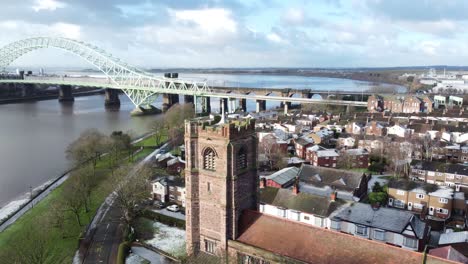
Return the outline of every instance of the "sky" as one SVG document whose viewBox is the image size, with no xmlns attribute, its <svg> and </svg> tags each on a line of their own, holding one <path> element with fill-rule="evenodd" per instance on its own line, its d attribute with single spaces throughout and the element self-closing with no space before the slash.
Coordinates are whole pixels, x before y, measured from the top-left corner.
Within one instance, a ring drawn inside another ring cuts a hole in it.
<svg viewBox="0 0 468 264">
<path fill-rule="evenodd" d="M 0 0 L 0 46 L 26 38 L 38 36 L 60 36 L 79 40 L 94 44 L 132 65 L 148 68 L 272 67 L 377 67 L 425 65 L 468 65 L 468 2 L 464 0 L 260 0 L 199 0 L 24 0 L 18 1 Z M 47 49 L 33 52 L 24 56 L 13 64 L 20 66 L 69 67 L 87 67 L 86 63 L 75 56 L 61 51 Z"/>
</svg>

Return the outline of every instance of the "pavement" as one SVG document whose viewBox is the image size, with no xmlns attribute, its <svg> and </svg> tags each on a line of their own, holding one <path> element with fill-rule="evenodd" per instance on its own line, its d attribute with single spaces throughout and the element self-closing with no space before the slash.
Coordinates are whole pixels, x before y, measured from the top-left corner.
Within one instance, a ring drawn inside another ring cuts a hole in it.
<svg viewBox="0 0 468 264">
<path fill-rule="evenodd" d="M 186 219 L 185 215 L 184 215 L 180 212 L 174 212 L 170 211 L 165 208 L 163 209 L 152 209 L 152 211 L 165 215 L 171 217 L 185 221 Z"/>
<path fill-rule="evenodd" d="M 137 255 L 149 261 L 153 264 L 167 264 L 174 263 L 173 261 L 153 251 L 147 249 L 143 247 L 131 247 L 132 252 Z"/>
</svg>

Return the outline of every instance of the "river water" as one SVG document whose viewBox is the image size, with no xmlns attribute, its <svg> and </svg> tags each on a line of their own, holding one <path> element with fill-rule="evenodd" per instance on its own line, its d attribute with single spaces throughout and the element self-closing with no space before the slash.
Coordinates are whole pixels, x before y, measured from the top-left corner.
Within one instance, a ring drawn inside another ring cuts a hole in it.
<svg viewBox="0 0 468 264">
<path fill-rule="evenodd" d="M 130 131 L 136 136 L 149 131 L 149 125 L 152 120 L 163 118 L 160 116 L 130 117 L 129 113 L 134 107 L 125 95 L 120 95 L 121 106 L 119 111 L 107 111 L 104 107 L 104 97 L 100 95 L 85 97 L 76 97 L 74 104 L 62 104 L 55 100 L 40 101 L 36 102 L 4 105 L 0 105 L 0 207 L 12 200 L 26 196 L 31 187 L 36 187 L 51 179 L 57 177 L 70 166 L 65 156 L 65 149 L 83 131 L 90 128 L 95 128 L 105 133 L 110 133 L 115 130 Z M 340 90 L 359 91 L 368 89 L 373 84 L 342 79 L 310 77 L 280 76 L 197 74 L 180 74 L 180 77 L 209 79 L 209 85 L 251 87 L 287 87 L 296 89 L 305 88 L 324 90 Z M 219 108 L 219 100 L 213 99 L 211 105 L 214 112 Z M 255 102 L 248 100 L 248 111 L 255 110 Z M 270 108 L 279 105 L 271 102 L 266 105 Z M 160 107 L 162 99 L 158 98 L 155 106 Z"/>
</svg>

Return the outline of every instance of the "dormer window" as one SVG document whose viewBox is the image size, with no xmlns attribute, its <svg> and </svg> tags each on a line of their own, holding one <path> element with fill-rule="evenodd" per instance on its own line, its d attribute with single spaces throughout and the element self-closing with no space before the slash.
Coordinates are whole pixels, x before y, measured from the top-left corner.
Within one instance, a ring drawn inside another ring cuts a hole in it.
<svg viewBox="0 0 468 264">
<path fill-rule="evenodd" d="M 212 170 L 213 172 L 216 168 L 216 155 L 213 149 L 209 148 L 208 148 L 204 151 L 203 156 L 203 168 L 207 170 Z"/>
</svg>

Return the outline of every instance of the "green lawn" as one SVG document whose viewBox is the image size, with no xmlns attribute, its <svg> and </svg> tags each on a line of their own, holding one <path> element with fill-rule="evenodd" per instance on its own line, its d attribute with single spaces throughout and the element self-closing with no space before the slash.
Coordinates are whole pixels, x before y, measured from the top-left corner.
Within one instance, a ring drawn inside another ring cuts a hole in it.
<svg viewBox="0 0 468 264">
<path fill-rule="evenodd" d="M 109 168 L 110 156 L 106 155 L 98 161 L 96 170 L 97 184 L 91 193 L 90 206 L 90 210 L 87 214 L 83 209 L 80 216 L 83 226 L 79 226 L 71 213 L 66 213 L 67 220 L 63 229 L 65 232 L 58 228 L 52 226 L 52 224 L 43 224 L 40 220 L 45 218 L 51 213 L 53 201 L 57 201 L 60 197 L 63 188 L 59 187 L 53 191 L 43 200 L 0 234 L 0 257 L 5 246 L 14 243 L 15 239 L 31 226 L 42 224 L 41 228 L 46 236 L 50 244 L 47 261 L 46 263 L 71 263 L 78 246 L 78 239 L 81 233 L 85 231 L 85 227 L 90 223 L 97 210 L 104 200 L 112 191 L 112 187 L 109 183 L 113 179 Z M 135 162 L 153 151 L 151 148 L 146 148 L 133 158 Z M 151 137 L 141 142 L 143 144 L 151 144 Z M 122 159 L 128 153 L 122 153 Z M 66 238 L 61 237 L 63 232 Z"/>
<path fill-rule="evenodd" d="M 152 146 L 150 147 L 155 146 L 157 145 L 156 138 L 153 136 L 151 136 L 135 144 L 135 146 L 145 146 L 147 147 Z M 167 141 L 168 137 L 167 135 L 163 135 L 161 138 L 161 142 L 163 142 Z"/>
</svg>

